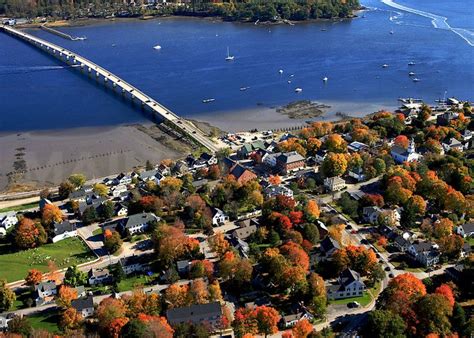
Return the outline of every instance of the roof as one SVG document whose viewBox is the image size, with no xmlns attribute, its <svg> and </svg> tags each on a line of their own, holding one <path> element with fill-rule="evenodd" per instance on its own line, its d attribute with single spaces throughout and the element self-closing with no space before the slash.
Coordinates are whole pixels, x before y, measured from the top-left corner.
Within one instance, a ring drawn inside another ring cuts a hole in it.
<svg viewBox="0 0 474 338">
<path fill-rule="evenodd" d="M 86 193 L 85 189 L 81 188 L 82 189 L 79 189 L 70 193 L 69 195 L 69 199 L 76 199 L 80 198 L 85 197 Z"/>
<path fill-rule="evenodd" d="M 290 152 L 284 153 L 277 157 L 277 161 L 280 163 L 286 164 L 293 163 L 306 160 L 305 159 L 305 158 L 295 151 Z"/>
<path fill-rule="evenodd" d="M 340 247 L 339 243 L 329 236 L 327 236 L 321 241 L 320 245 L 321 249 L 323 249 L 324 252 L 328 252 L 332 250 L 333 249 L 340 249 Z"/>
<path fill-rule="evenodd" d="M 396 238 L 395 236 L 394 242 L 403 247 L 403 246 L 407 246 L 411 244 L 407 239 L 403 238 L 403 236 L 399 235 Z"/>
<path fill-rule="evenodd" d="M 452 137 L 452 138 L 448 139 L 450 140 L 446 140 L 442 143 L 451 147 L 462 146 L 462 143 L 456 139 Z"/>
<path fill-rule="evenodd" d="M 144 224 L 150 223 L 151 222 L 157 220 L 157 217 L 152 213 L 140 213 L 138 214 L 132 215 L 128 217 L 125 223 L 124 227 L 126 228 L 130 228 Z"/>
<path fill-rule="evenodd" d="M 67 232 L 75 231 L 76 230 L 76 226 L 68 221 L 67 220 L 60 223 L 55 223 L 54 226 L 54 231 L 55 235 L 59 235 L 63 234 Z"/>
<path fill-rule="evenodd" d="M 265 145 L 264 145 L 263 141 L 259 140 L 253 142 L 244 144 L 240 149 L 248 153 L 259 149 L 265 149 Z"/>
<path fill-rule="evenodd" d="M 76 299 L 71 301 L 71 306 L 79 312 L 80 312 L 85 309 L 94 308 L 93 296 L 87 296 L 86 298 L 82 298 Z"/>
<path fill-rule="evenodd" d="M 382 211 L 379 207 L 375 206 L 370 206 L 368 207 L 364 207 L 363 209 L 363 213 L 366 214 L 379 213 Z"/>
<path fill-rule="evenodd" d="M 468 233 L 474 232 L 474 222 L 469 222 L 471 223 L 466 223 L 462 225 L 462 229 L 463 228 L 465 234 L 470 234 Z"/>
<path fill-rule="evenodd" d="M 433 250 L 433 243 L 429 242 L 420 242 L 418 243 L 414 243 L 412 244 L 416 253 L 420 253 L 429 252 Z"/>
<path fill-rule="evenodd" d="M 171 325 L 188 322 L 195 323 L 201 323 L 207 321 L 213 320 L 219 318 L 222 314 L 222 310 L 221 306 L 219 302 L 212 302 L 214 303 L 192 305 L 187 307 L 183 307 L 175 308 L 168 310 L 166 314 L 168 320 Z"/>
<path fill-rule="evenodd" d="M 144 264 L 148 262 L 151 258 L 152 257 L 148 254 L 144 254 L 140 255 L 134 255 L 121 258 L 120 261 L 121 265 L 125 267 L 125 266 L 129 266 L 137 264 Z"/>
<path fill-rule="evenodd" d="M 369 148 L 369 146 L 361 142 L 355 141 L 351 143 L 346 147 L 350 150 L 353 151 L 359 151 L 364 149 Z"/>
<path fill-rule="evenodd" d="M 207 161 L 211 160 L 214 156 L 205 152 L 201 154 L 200 159 L 206 161 Z"/>
<path fill-rule="evenodd" d="M 47 281 L 45 282 L 41 282 L 35 285 L 35 290 L 40 291 L 44 291 L 56 289 L 56 283 L 52 281 Z"/>
<path fill-rule="evenodd" d="M 360 279 L 360 274 L 350 269 L 346 269 L 340 274 L 339 279 L 339 280 L 342 286 L 346 287 L 355 281 L 358 281 L 362 283 L 362 282 Z"/>
<path fill-rule="evenodd" d="M 158 170 L 154 169 L 152 170 L 150 170 L 142 172 L 139 176 L 141 180 L 144 180 L 155 176 L 159 178 L 160 177 L 162 176 Z"/>
<path fill-rule="evenodd" d="M 235 238 L 240 238 L 238 239 L 244 240 L 251 236 L 251 235 L 257 231 L 257 226 L 255 225 L 251 225 L 242 228 L 236 229 L 232 232 L 232 236 Z"/>
<path fill-rule="evenodd" d="M 255 176 L 255 174 L 241 165 L 239 164 L 235 164 L 231 169 L 229 174 L 233 175 L 237 180 L 245 173 L 250 173 L 250 174 Z"/>
<path fill-rule="evenodd" d="M 103 268 L 97 269 L 91 268 L 93 269 L 89 270 L 89 277 L 99 277 L 110 276 L 110 272 L 108 268 Z"/>
<path fill-rule="evenodd" d="M 324 183 L 327 184 L 333 184 L 341 183 L 339 184 L 345 183 L 344 179 L 338 176 L 333 176 L 335 177 L 326 178 Z"/>
</svg>

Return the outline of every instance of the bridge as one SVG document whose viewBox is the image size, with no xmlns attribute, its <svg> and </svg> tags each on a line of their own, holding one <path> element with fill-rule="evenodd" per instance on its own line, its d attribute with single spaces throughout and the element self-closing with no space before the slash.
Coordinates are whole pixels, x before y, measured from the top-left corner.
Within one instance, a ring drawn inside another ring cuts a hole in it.
<svg viewBox="0 0 474 338">
<path fill-rule="evenodd" d="M 11 35 L 25 41 L 57 58 L 66 63 L 81 69 L 81 71 L 85 71 L 90 75 L 94 74 L 97 79 L 102 79 L 105 85 L 110 82 L 114 89 L 121 90 L 123 94 L 129 94 L 131 99 L 139 101 L 144 108 L 147 108 L 162 119 L 166 124 L 191 138 L 197 143 L 213 152 L 219 151 L 220 147 L 215 143 L 198 128 L 189 121 L 180 117 L 149 96 L 111 72 L 78 54 L 62 47 L 19 30 L 7 25 L 0 25 L 0 28 Z"/>
</svg>

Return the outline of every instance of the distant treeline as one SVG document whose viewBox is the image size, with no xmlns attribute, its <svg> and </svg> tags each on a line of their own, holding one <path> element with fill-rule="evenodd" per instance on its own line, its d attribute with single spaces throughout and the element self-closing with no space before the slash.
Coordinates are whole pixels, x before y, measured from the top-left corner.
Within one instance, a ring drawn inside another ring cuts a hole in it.
<svg viewBox="0 0 474 338">
<path fill-rule="evenodd" d="M 34 17 L 41 16 L 61 18 L 90 17 L 104 17 L 112 15 L 121 16 L 158 15 L 181 15 L 204 16 L 215 16 L 231 21 L 263 21 L 292 20 L 298 21 L 310 19 L 329 18 L 343 18 L 351 16 L 353 10 L 359 8 L 359 0 L 230 0 L 219 3 L 201 0 L 194 0 L 190 3 L 185 5 L 176 5 L 172 3 L 158 7 L 146 6 L 141 6 L 139 0 L 130 6 L 122 0 L 0 0 L 0 13 L 17 17 Z"/>
</svg>

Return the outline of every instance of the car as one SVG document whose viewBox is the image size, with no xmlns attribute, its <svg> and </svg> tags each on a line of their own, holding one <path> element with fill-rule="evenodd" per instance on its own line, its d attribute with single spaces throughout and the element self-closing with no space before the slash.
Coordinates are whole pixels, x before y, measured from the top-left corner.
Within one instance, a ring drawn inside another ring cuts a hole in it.
<svg viewBox="0 0 474 338">
<path fill-rule="evenodd" d="M 380 254 L 378 253 L 376 253 L 376 257 L 379 258 L 380 258 Z"/>
<path fill-rule="evenodd" d="M 392 278 L 394 278 L 394 274 L 393 273 L 389 273 L 389 277 Z"/>
<path fill-rule="evenodd" d="M 389 266 L 386 266 L 384 270 L 386 271 L 390 271 L 391 270 Z"/>
<path fill-rule="evenodd" d="M 350 308 L 356 308 L 360 307 L 360 303 L 356 302 L 358 301 L 354 301 L 349 303 L 346 305 Z"/>
<path fill-rule="evenodd" d="M 434 271 L 434 268 L 432 267 L 430 267 L 426 269 L 425 272 L 430 272 Z"/>
</svg>

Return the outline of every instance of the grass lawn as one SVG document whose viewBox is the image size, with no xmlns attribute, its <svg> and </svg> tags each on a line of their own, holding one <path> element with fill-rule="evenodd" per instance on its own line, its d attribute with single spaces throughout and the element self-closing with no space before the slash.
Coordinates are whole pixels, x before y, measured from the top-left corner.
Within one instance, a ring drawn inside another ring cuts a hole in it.
<svg viewBox="0 0 474 338">
<path fill-rule="evenodd" d="M 94 230 L 92 234 L 95 236 L 100 235 L 104 234 L 103 233 L 103 229 L 101 228 L 97 228 L 99 229 Z"/>
<path fill-rule="evenodd" d="M 54 261 L 59 269 L 65 268 L 74 264 L 80 264 L 94 259 L 95 257 L 83 241 L 77 238 L 69 238 L 56 243 L 47 244 L 35 249 L 0 255 L 0 279 L 5 279 L 9 282 L 12 282 L 24 279 L 30 269 L 36 269 L 44 272 L 48 272 L 48 263 L 50 260 Z"/>
<path fill-rule="evenodd" d="M 54 311 L 47 311 L 28 316 L 28 319 L 33 329 L 42 329 L 55 334 L 60 334 L 61 330 L 59 329 L 58 324 L 60 319 L 58 313 Z"/>
<path fill-rule="evenodd" d="M 0 209 L 0 213 L 14 211 L 19 211 L 31 209 L 36 208 L 38 208 L 39 205 L 38 202 L 34 202 L 36 203 L 32 203 L 15 206 L 10 207 L 6 208 Z"/>
<path fill-rule="evenodd" d="M 117 285 L 118 291 L 120 292 L 132 290 L 136 287 L 139 286 L 144 286 L 148 284 L 149 282 L 154 280 L 157 276 L 156 274 L 155 274 L 150 277 L 145 275 L 138 275 L 125 278 Z"/>
<path fill-rule="evenodd" d="M 470 246 L 474 246 L 474 237 L 470 237 L 465 240 L 469 243 Z"/>
<path fill-rule="evenodd" d="M 372 298 L 370 294 L 369 293 L 365 291 L 361 297 L 353 297 L 335 300 L 331 300 L 329 304 L 334 304 L 338 305 L 345 304 L 356 301 L 363 307 L 367 305 L 371 302 Z"/>
<path fill-rule="evenodd" d="M 409 267 L 408 265 L 404 268 L 403 269 L 404 271 L 413 272 L 424 272 L 424 269 L 420 267 Z M 390 262 L 397 270 L 401 264 L 401 262 L 393 261 Z"/>
</svg>

